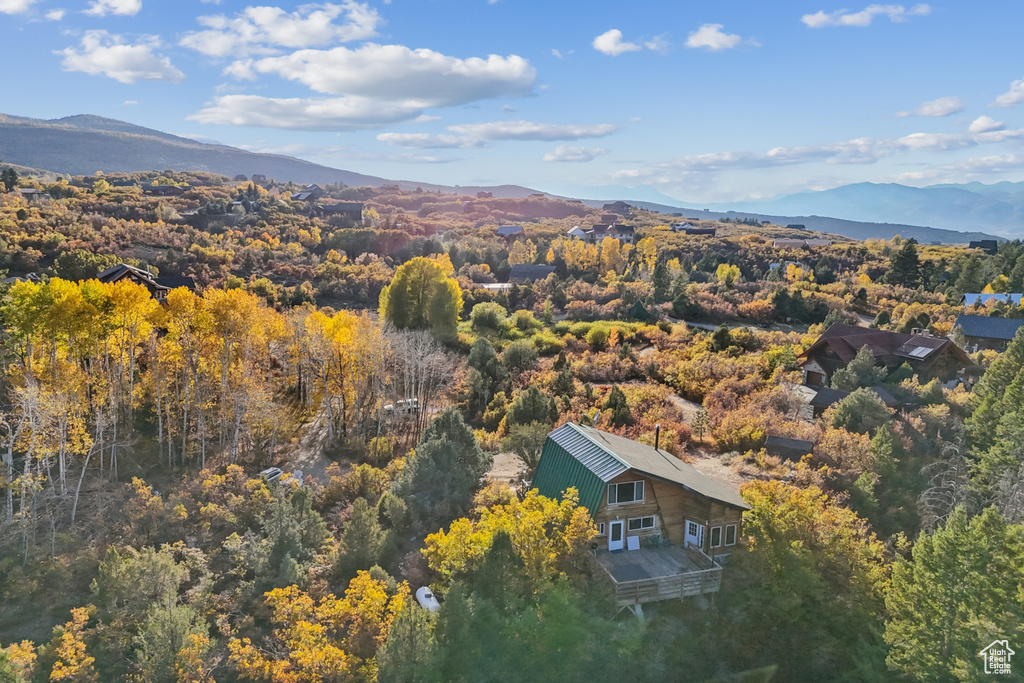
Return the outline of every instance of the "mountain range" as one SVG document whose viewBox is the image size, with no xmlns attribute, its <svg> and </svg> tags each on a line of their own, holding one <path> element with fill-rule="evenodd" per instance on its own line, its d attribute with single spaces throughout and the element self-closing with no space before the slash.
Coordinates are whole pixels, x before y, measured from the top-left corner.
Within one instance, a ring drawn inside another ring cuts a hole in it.
<svg viewBox="0 0 1024 683">
<path fill-rule="evenodd" d="M 993 231 L 1009 237 L 1022 232 L 1024 213 L 1024 183 L 942 185 L 920 188 L 891 184 L 861 183 L 818 192 L 809 191 L 757 202 L 706 205 L 691 209 L 650 187 L 629 188 L 616 186 L 558 188 L 567 194 L 588 198 L 593 206 L 619 198 L 641 208 L 703 218 L 753 218 L 779 224 L 802 224 L 810 229 L 841 234 L 855 239 L 878 238 L 887 239 L 896 234 L 924 242 L 961 242 L 993 237 L 981 231 Z M 261 174 L 284 181 L 357 186 L 395 185 L 408 191 L 416 188 L 465 195 L 487 190 L 497 197 L 525 197 L 538 191 L 518 185 L 482 186 L 451 186 L 407 180 L 393 180 L 332 168 L 284 155 L 256 153 L 220 144 L 206 143 L 117 120 L 90 115 L 74 115 L 50 121 L 0 114 L 0 163 L 60 174 L 128 173 L 157 170 L 204 171 L 228 176 Z"/>
<path fill-rule="evenodd" d="M 760 201 L 701 205 L 709 210 L 747 212 L 781 215 L 828 216 L 858 221 L 898 223 L 963 231 L 992 231 L 1007 237 L 1021 236 L 1024 231 L 1024 182 L 1002 182 L 990 185 L 973 182 L 964 184 L 941 184 L 919 188 L 896 184 L 857 183 L 822 191 L 807 191 Z"/>
</svg>

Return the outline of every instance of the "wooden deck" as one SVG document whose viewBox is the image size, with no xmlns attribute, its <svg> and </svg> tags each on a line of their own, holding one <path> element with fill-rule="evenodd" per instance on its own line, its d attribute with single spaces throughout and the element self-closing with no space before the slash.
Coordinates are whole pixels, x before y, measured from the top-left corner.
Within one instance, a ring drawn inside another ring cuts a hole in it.
<svg viewBox="0 0 1024 683">
<path fill-rule="evenodd" d="M 666 546 L 658 548 L 644 548 L 639 550 L 615 552 L 599 551 L 597 555 L 598 563 L 606 570 L 614 585 L 617 605 L 624 606 L 717 592 L 720 588 L 722 567 L 695 547 Z"/>
</svg>

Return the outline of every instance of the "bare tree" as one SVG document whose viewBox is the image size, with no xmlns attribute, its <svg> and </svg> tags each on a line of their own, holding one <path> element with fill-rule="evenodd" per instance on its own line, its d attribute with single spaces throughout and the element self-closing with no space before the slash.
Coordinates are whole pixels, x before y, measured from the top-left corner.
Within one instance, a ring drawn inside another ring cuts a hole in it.
<svg viewBox="0 0 1024 683">
<path fill-rule="evenodd" d="M 942 456 L 940 460 L 926 466 L 922 470 L 922 474 L 928 477 L 929 485 L 922 493 L 919 499 L 919 508 L 922 518 L 922 525 L 925 530 L 930 530 L 943 524 L 951 513 L 958 507 L 962 506 L 970 513 L 972 509 L 970 487 L 970 464 L 965 456 L 966 448 L 961 437 L 955 443 L 945 442 L 941 450 Z"/>
</svg>

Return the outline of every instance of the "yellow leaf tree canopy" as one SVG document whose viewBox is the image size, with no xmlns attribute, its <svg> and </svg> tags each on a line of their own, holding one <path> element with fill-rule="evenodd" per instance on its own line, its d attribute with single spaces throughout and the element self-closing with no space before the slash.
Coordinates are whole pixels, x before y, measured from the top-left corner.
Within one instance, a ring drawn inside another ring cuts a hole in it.
<svg viewBox="0 0 1024 683">
<path fill-rule="evenodd" d="M 450 260 L 445 262 L 425 257 L 416 257 L 397 268 L 391 283 L 382 290 L 380 300 L 380 315 L 400 329 L 429 329 L 436 338 L 443 341 L 454 340 L 457 334 L 457 325 L 463 305 L 462 292 L 457 282 L 452 278 Z"/>
<path fill-rule="evenodd" d="M 535 582 L 553 579 L 570 567 L 597 532 L 586 508 L 579 506 L 578 493 L 574 488 L 568 489 L 560 502 L 540 495 L 534 489 L 521 501 L 509 487 L 491 487 L 482 490 L 475 499 L 474 518 L 455 519 L 447 533 L 442 530 L 427 537 L 422 551 L 431 569 L 441 577 L 439 593 L 453 581 L 469 575 L 480 568 L 498 532 L 506 532 L 511 539 L 513 548 L 524 564 L 524 572 Z"/>
<path fill-rule="evenodd" d="M 368 571 L 361 571 L 350 583 L 343 599 L 330 594 L 317 601 L 295 585 L 272 590 L 266 594 L 266 604 L 276 627 L 273 634 L 273 648 L 259 648 L 248 638 L 234 638 L 229 641 L 230 660 L 242 679 L 275 683 L 290 683 L 344 680 L 375 680 L 372 658 L 387 638 L 392 624 L 410 597 L 408 584 L 403 582 L 392 592 L 385 581 L 375 578 Z"/>
</svg>

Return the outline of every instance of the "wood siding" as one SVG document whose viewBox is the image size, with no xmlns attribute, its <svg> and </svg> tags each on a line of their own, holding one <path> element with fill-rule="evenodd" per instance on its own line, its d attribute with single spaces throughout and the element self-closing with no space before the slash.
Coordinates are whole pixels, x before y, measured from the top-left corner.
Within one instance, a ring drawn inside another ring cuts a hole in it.
<svg viewBox="0 0 1024 683">
<path fill-rule="evenodd" d="M 644 502 L 609 505 L 606 488 L 599 508 L 594 518 L 597 523 L 648 516 L 656 516 L 656 528 L 642 531 L 629 531 L 627 525 L 624 535 L 645 537 L 658 535 L 671 544 L 682 545 L 685 537 L 685 521 L 690 520 L 706 526 L 705 533 L 705 552 L 710 544 L 710 527 L 722 526 L 724 540 L 724 525 L 736 524 L 739 539 L 742 510 L 710 499 L 676 484 L 643 476 L 633 471 L 629 471 L 613 479 L 611 483 L 623 483 L 633 481 L 644 481 Z M 728 552 L 724 547 L 715 550 L 721 553 Z M 601 542 L 608 542 L 605 534 Z"/>
</svg>

